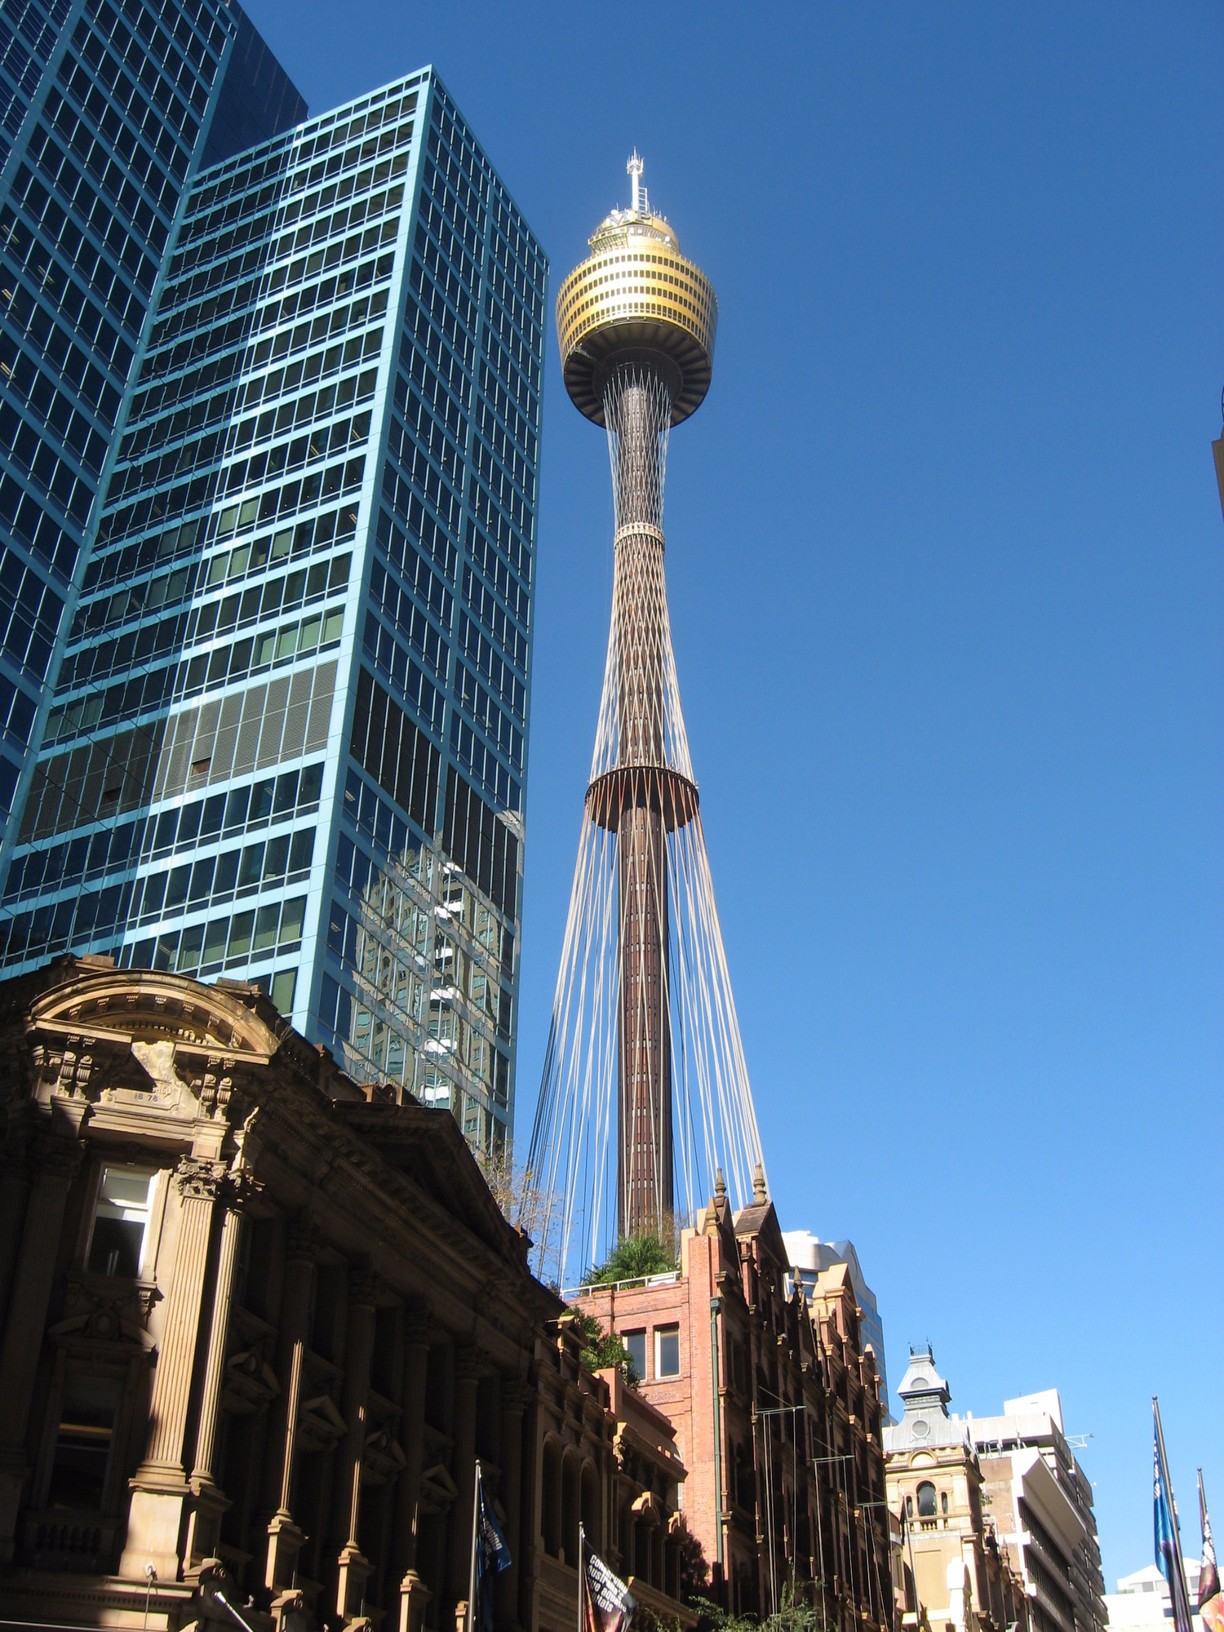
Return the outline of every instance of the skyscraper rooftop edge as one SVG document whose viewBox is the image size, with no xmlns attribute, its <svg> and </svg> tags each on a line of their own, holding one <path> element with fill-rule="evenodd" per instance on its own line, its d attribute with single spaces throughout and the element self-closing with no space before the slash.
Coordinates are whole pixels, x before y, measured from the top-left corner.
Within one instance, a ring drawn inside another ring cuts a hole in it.
<svg viewBox="0 0 1224 1632">
<path fill-rule="evenodd" d="M 313 133 L 323 134 L 333 125 L 385 102 L 393 94 L 399 93 L 415 85 L 435 84 L 445 92 L 446 88 L 433 67 L 426 65 L 395 76 L 372 90 L 360 93 L 349 100 L 318 112 L 306 109 L 302 117 L 292 125 L 240 151 L 201 167 L 194 178 L 196 182 L 219 179 L 234 168 L 249 164 L 263 155 L 298 139 L 303 129 L 309 125 Z"/>
</svg>

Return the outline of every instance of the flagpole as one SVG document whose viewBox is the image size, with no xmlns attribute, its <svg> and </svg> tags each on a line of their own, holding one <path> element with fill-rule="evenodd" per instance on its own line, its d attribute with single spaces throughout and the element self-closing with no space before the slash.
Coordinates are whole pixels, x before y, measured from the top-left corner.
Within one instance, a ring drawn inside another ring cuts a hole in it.
<svg viewBox="0 0 1224 1632">
<path fill-rule="evenodd" d="M 1196 1470 L 1197 1480 L 1197 1488 L 1200 1516 L 1200 1526 L 1202 1541 L 1200 1551 L 1200 1576 L 1198 1598 L 1202 1601 L 1204 1586 L 1204 1572 L 1207 1566 L 1208 1541 L 1211 1535 L 1202 1471 L 1201 1466 Z M 1210 1549 L 1214 1554 L 1214 1544 Z M 1201 1603 L 1194 1607 L 1201 1607 Z"/>
<path fill-rule="evenodd" d="M 478 1457 L 475 1462 L 475 1472 L 473 1494 L 472 1533 L 467 1620 L 467 1632 L 476 1632 L 475 1603 L 477 1568 L 477 1550 L 479 1543 L 479 1510 L 481 1479 L 481 1464 Z"/>
<path fill-rule="evenodd" d="M 914 1592 L 915 1626 L 921 1626 L 922 1615 L 912 1537 L 912 1521 L 907 1510 L 907 1498 L 903 1495 L 901 1499 L 901 1521 L 906 1537 Z"/>
<path fill-rule="evenodd" d="M 1212 1600 L 1220 1597 L 1220 1582 L 1218 1566 L 1208 1512 L 1201 1467 L 1197 1472 L 1201 1533 L 1201 1564 L 1198 1591 L 1198 1609 L 1201 1614 L 1208 1610 Z M 1210 1624 L 1219 1625 L 1221 1620 L 1219 1612 L 1221 1606 L 1217 1605 L 1217 1614 L 1210 1618 Z M 1204 1625 L 1209 1625 L 1209 1617 L 1204 1614 Z"/>
<path fill-rule="evenodd" d="M 1165 1448 L 1158 1398 L 1153 1395 L 1152 1400 L 1156 1438 L 1160 1461 L 1161 1471 L 1170 1512 L 1174 1563 L 1187 1617 L 1191 1616 L 1191 1608 L 1180 1539 L 1178 1513 Z"/>
<path fill-rule="evenodd" d="M 585 1576 L 585 1532 L 583 1524 L 580 1520 L 578 1531 L 579 1542 L 578 1573 L 578 1632 L 584 1632 L 583 1596 Z"/>
</svg>

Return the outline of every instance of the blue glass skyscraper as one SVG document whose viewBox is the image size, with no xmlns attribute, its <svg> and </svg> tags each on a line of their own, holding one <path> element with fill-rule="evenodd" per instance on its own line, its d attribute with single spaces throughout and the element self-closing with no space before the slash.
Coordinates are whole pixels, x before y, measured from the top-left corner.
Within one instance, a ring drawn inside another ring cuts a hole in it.
<svg viewBox="0 0 1224 1632">
<path fill-rule="evenodd" d="M 0 868 L 12 843 L 12 815 L 24 789 L 58 639 L 80 572 L 106 461 L 184 187 L 197 167 L 303 118 L 304 103 L 239 8 L 211 0 L 165 8 L 132 0 L 14 0 L 0 11 L 0 783 Z"/>
<path fill-rule="evenodd" d="M 62 950 L 109 953 L 121 962 L 263 983 L 301 1031 L 332 1048 L 353 1074 L 452 1108 L 474 1145 L 497 1149 L 511 1121 L 523 800 L 546 262 L 537 243 L 436 76 L 428 70 L 227 157 L 190 178 L 111 451 L 2 899 L 3 964 L 24 969 Z"/>
</svg>

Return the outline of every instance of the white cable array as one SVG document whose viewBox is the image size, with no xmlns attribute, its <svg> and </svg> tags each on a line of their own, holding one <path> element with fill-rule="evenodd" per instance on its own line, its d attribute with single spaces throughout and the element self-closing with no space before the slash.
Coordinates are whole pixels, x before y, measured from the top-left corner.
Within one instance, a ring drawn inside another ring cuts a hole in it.
<svg viewBox="0 0 1224 1632">
<path fill-rule="evenodd" d="M 617 1227 L 617 1058 L 622 974 L 618 930 L 619 851 L 616 824 L 597 821 L 589 798 L 582 825 L 540 1095 L 527 1165 L 531 1182 L 547 1200 L 546 1221 L 536 1248 L 538 1271 L 562 1284 L 575 1284 L 614 1244 Z M 670 1016 L 675 1196 L 679 1224 L 690 1223 L 709 1199 L 721 1168 L 733 1208 L 752 1199 L 754 1170 L 763 1158 L 699 812 L 695 809 L 666 823 L 667 999 Z M 634 609 L 649 620 L 648 641 L 661 655 L 656 694 L 661 698 L 663 765 L 693 782 L 660 564 L 656 578 Z M 621 766 L 619 617 L 614 606 L 592 768 L 592 782 Z M 608 431 L 616 477 L 618 426 Z"/>
<path fill-rule="evenodd" d="M 632 365 L 620 367 L 605 394 L 605 416 L 613 489 L 615 524 L 619 528 L 628 516 L 650 514 L 661 524 L 672 402 L 665 384 L 654 370 Z M 644 428 L 645 434 L 631 459 L 623 457 L 626 444 L 634 441 L 635 430 L 640 435 Z"/>
</svg>

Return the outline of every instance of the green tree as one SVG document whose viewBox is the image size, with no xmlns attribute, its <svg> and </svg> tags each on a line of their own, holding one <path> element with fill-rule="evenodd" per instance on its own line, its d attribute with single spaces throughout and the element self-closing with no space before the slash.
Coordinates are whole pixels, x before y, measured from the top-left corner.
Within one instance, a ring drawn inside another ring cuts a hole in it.
<svg viewBox="0 0 1224 1632">
<path fill-rule="evenodd" d="M 594 1371 L 611 1367 L 620 1369 L 626 1381 L 635 1386 L 639 1381 L 628 1352 L 616 1334 L 606 1332 L 595 1318 L 581 1311 L 573 1311 L 575 1325 L 583 1340 L 581 1359 L 588 1369 Z"/>
<path fill-rule="evenodd" d="M 673 1235 L 652 1232 L 622 1237 L 602 1264 L 593 1267 L 587 1274 L 586 1285 L 603 1285 L 642 1278 L 677 1270 L 678 1260 Z"/>
<path fill-rule="evenodd" d="M 789 1589 L 785 1589 L 778 1610 L 761 1621 L 750 1615 L 734 1615 L 706 1599 L 698 1596 L 690 1600 L 692 1608 L 700 1613 L 702 1627 L 714 1632 L 822 1632 L 826 1625 L 824 1612 L 819 1606 L 796 1601 Z"/>
</svg>

